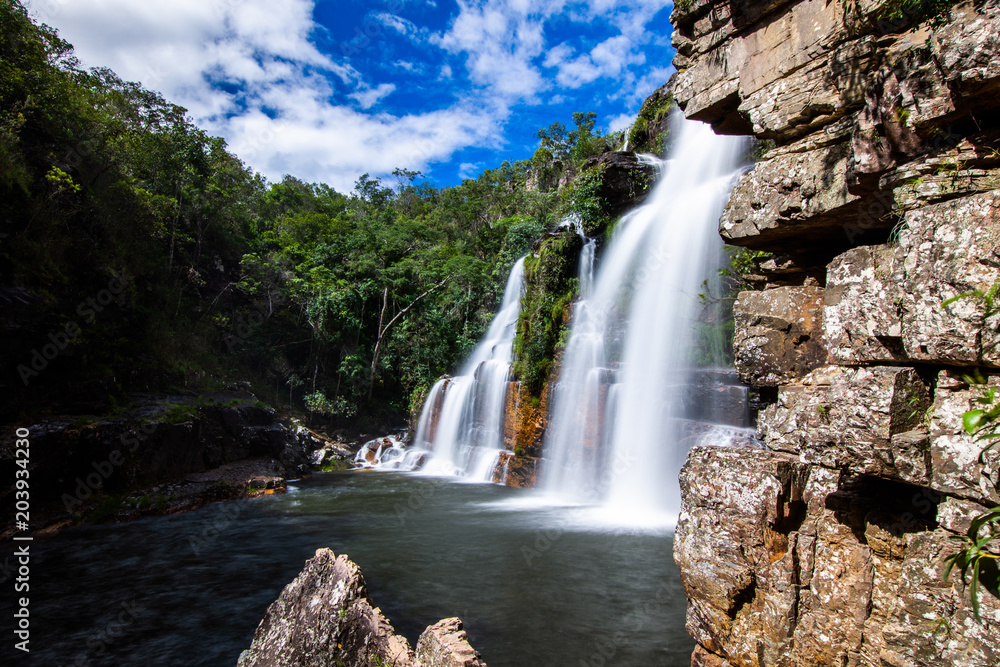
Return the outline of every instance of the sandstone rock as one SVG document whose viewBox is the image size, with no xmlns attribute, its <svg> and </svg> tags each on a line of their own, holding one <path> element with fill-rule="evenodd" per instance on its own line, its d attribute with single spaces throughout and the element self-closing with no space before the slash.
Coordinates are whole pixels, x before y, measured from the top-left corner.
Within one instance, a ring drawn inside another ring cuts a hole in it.
<svg viewBox="0 0 1000 667">
<path fill-rule="evenodd" d="M 755 386 L 775 386 L 802 376 L 826 362 L 827 353 L 822 343 L 822 323 L 823 289 L 814 287 L 782 287 L 761 292 L 740 292 L 734 307 L 736 330 L 734 346 L 736 368 L 743 383 Z"/>
<path fill-rule="evenodd" d="M 987 292 L 1000 278 L 1000 195 L 993 191 L 906 212 L 896 245 L 855 248 L 833 259 L 828 268 L 823 327 L 832 360 L 850 364 L 910 360 L 942 364 L 965 364 L 1000 365 L 999 339 L 994 319 L 986 322 L 982 299 L 963 298 L 945 307 L 943 302 L 952 297 L 977 290 Z"/>
<path fill-rule="evenodd" d="M 751 122 L 756 137 L 780 139 L 784 142 L 802 136 L 833 122 L 862 105 L 865 89 L 865 80 L 860 73 L 869 70 L 875 53 L 874 39 L 866 37 L 842 45 L 825 57 L 813 60 L 788 75 L 767 84 L 752 92 L 743 94 L 739 109 Z"/>
<path fill-rule="evenodd" d="M 240 667 L 322 666 L 342 664 L 346 667 L 373 667 L 388 663 L 401 667 L 420 667 L 406 639 L 395 634 L 391 625 L 367 597 L 366 586 L 358 566 L 343 555 L 337 557 L 328 549 L 319 549 L 295 580 L 285 587 L 278 599 L 270 606 L 256 631 L 250 648 L 242 653 L 238 663 Z"/>
<path fill-rule="evenodd" d="M 962 100 L 964 106 L 978 112 L 991 111 L 1000 106 L 1000 62 L 995 55 L 1000 52 L 1000 3 L 992 1 L 977 3 L 964 3 L 953 10 L 953 21 L 934 32 L 932 37 L 936 52 L 936 57 L 947 78 L 949 85 Z"/>
<path fill-rule="evenodd" d="M 795 385 L 780 387 L 777 403 L 764 409 L 759 416 L 759 436 L 770 449 L 799 454 L 802 460 L 834 469 L 845 469 L 856 475 L 873 475 L 920 484 L 930 483 L 929 446 L 925 431 L 906 434 L 921 426 L 930 405 L 930 392 L 915 369 L 903 367 L 865 367 L 852 369 L 831 366 L 815 370 Z"/>
<path fill-rule="evenodd" d="M 758 162 L 754 169 L 741 176 L 720 219 L 720 234 L 732 244 L 762 249 L 779 248 L 784 251 L 795 250 L 819 239 L 834 238 L 843 243 L 847 240 L 842 229 L 856 211 L 861 197 L 850 192 L 849 174 L 853 158 L 850 143 L 845 142 L 800 153 L 786 153 Z"/>
<path fill-rule="evenodd" d="M 984 445 L 965 433 L 962 427 L 962 415 L 973 407 L 972 400 L 980 395 L 980 389 L 967 386 L 953 371 L 943 371 L 939 374 L 930 424 L 930 450 L 933 477 L 932 484 L 934 489 L 963 498 L 995 505 L 1000 501 L 995 484 L 997 483 L 997 460 L 995 456 L 990 456 L 986 465 L 980 464 L 978 460 Z M 1000 378 L 993 376 L 989 378 L 989 386 L 1000 387 Z"/>
<path fill-rule="evenodd" d="M 241 667 L 326 667 L 334 665 L 351 667 L 487 667 L 480 655 L 470 646 L 460 618 L 446 618 L 428 627 L 421 635 L 414 654 L 405 638 L 396 634 L 387 620 L 367 596 L 366 584 L 358 566 L 344 555 L 337 557 L 328 549 L 318 549 L 295 580 L 286 586 L 278 598 L 268 609 L 256 631 L 250 648 L 242 653 L 237 664 Z"/>
<path fill-rule="evenodd" d="M 834 259 L 828 267 L 823 313 L 823 328 L 826 345 L 832 361 L 845 364 L 853 364 L 904 360 L 906 357 L 902 341 L 902 322 L 904 291 L 900 281 L 902 262 L 897 262 L 894 249 L 886 246 L 864 246 L 847 251 Z"/>
<path fill-rule="evenodd" d="M 1000 620 L 1000 602 L 987 593 L 981 597 L 986 624 L 971 620 L 966 594 L 955 581 L 943 581 L 944 557 L 954 549 L 948 532 L 937 526 L 941 496 L 919 487 L 867 477 L 854 477 L 799 462 L 787 454 L 772 452 L 741 452 L 726 448 L 694 448 L 681 474 L 683 509 L 675 537 L 675 556 L 689 600 L 687 628 L 699 643 L 691 664 L 708 666 L 951 665 L 966 667 L 997 664 L 999 635 L 992 624 Z"/>
<path fill-rule="evenodd" d="M 421 635 L 418 641 L 416 653 L 422 667 L 486 667 L 486 663 L 481 660 L 481 656 L 470 645 L 461 620 L 456 617 L 441 620 L 435 624 L 428 627 Z"/>
<path fill-rule="evenodd" d="M 962 299 L 944 308 L 943 302 L 952 297 L 975 290 L 988 291 L 1000 278 L 1000 192 L 990 192 L 929 206 L 906 213 L 899 237 L 897 256 L 901 258 L 903 287 L 905 292 L 903 322 L 903 342 L 908 357 L 919 361 L 953 364 L 981 364 L 1000 367 L 1000 342 L 996 317 L 985 323 L 982 301 L 973 298 Z"/>
<path fill-rule="evenodd" d="M 509 452 L 501 452 L 497 465 L 493 473 L 492 479 L 493 483 L 506 485 L 515 488 L 530 488 L 535 487 L 540 459 L 527 456 L 515 456 Z"/>
</svg>

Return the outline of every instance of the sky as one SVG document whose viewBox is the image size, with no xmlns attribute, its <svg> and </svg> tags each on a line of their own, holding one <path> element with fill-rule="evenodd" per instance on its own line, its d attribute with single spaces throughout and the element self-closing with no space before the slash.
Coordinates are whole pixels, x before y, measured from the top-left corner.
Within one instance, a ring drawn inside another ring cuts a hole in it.
<svg viewBox="0 0 1000 667">
<path fill-rule="evenodd" d="M 344 0 L 23 0 L 34 18 L 57 29 L 85 66 L 110 67 L 124 79 L 137 81 L 187 109 L 195 123 L 212 134 L 226 138 L 232 152 L 273 182 L 288 174 L 348 192 L 362 173 L 385 177 L 398 167 L 420 171 L 436 186 L 453 185 L 501 162 L 529 158 L 537 146 L 536 131 L 557 121 L 571 127 L 573 111 L 595 111 L 603 131 L 619 130 L 630 124 L 644 99 L 672 75 L 669 15 L 673 4 L 665 0 L 571 2 L 566 0 Z"/>
</svg>

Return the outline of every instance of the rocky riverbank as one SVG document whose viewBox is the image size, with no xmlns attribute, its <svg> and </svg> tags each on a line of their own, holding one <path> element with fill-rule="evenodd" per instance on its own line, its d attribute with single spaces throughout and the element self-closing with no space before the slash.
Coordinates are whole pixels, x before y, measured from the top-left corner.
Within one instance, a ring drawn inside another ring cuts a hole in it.
<svg viewBox="0 0 1000 667">
<path fill-rule="evenodd" d="M 192 396 L 133 394 L 133 404 L 111 416 L 52 416 L 24 425 L 30 443 L 31 525 L 33 530 L 53 529 L 80 522 L 124 521 L 150 514 L 169 514 L 193 509 L 212 501 L 271 494 L 285 490 L 285 480 L 307 475 L 315 468 L 346 467 L 352 455 L 347 443 L 335 441 L 281 415 L 246 391 L 225 391 Z M 14 426 L 7 427 L 0 455 L 3 467 L 10 469 L 7 478 L 14 480 Z M 0 503 L 11 510 L 7 515 L 13 518 L 14 488 L 9 486 L 0 497 Z M 7 525 L 3 533 L 9 535 L 14 525 Z"/>
</svg>

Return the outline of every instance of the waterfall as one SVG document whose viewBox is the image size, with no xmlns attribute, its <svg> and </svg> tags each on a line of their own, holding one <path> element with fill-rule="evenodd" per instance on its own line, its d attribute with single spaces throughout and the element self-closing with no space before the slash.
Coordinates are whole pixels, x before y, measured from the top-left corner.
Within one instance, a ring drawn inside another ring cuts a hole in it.
<svg viewBox="0 0 1000 667">
<path fill-rule="evenodd" d="M 704 307 L 699 298 L 707 279 L 717 276 L 724 255 L 716 225 L 738 174 L 737 165 L 744 151 L 743 139 L 715 135 L 707 125 L 675 117 L 671 128 L 673 149 L 658 183 L 645 204 L 621 218 L 591 286 L 575 307 L 572 329 L 554 391 L 541 471 L 541 488 L 583 502 L 603 505 L 626 523 L 669 523 L 679 510 L 678 473 L 693 439 L 706 435 L 691 423 L 713 422 L 713 414 L 704 415 L 705 396 L 692 398 L 692 392 L 713 395 L 734 384 L 704 378 L 713 369 L 695 368 L 695 325 Z"/>
<path fill-rule="evenodd" d="M 509 275 L 501 305 L 486 334 L 468 358 L 457 376 L 440 379 L 432 388 L 424 404 L 412 446 L 400 452 L 400 447 L 384 448 L 385 456 L 365 454 L 370 467 L 409 470 L 418 469 L 428 474 L 461 476 L 477 481 L 491 481 L 503 446 L 503 427 L 504 409 L 510 377 L 512 351 L 524 282 L 524 258 L 520 258 L 514 265 Z"/>
</svg>

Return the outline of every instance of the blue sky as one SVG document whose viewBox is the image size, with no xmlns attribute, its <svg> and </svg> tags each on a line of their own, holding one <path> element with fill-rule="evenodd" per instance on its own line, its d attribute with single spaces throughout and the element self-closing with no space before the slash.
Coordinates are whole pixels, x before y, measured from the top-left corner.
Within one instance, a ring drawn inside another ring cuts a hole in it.
<svg viewBox="0 0 1000 667">
<path fill-rule="evenodd" d="M 503 161 L 530 157 L 536 146 L 535 131 L 556 121 L 571 125 L 572 111 L 597 111 L 599 124 L 605 131 L 628 126 L 644 98 L 672 74 L 669 14 L 673 5 L 662 0 L 570 2 L 565 0 L 428 0 L 32 0 L 25 2 L 34 18 L 57 28 L 87 66 L 106 66 L 188 108 L 196 123 L 227 140 L 232 151 L 273 181 L 286 173 L 348 191 L 361 173 L 385 176 L 396 167 L 422 170 L 436 185 L 450 185 Z"/>
</svg>

